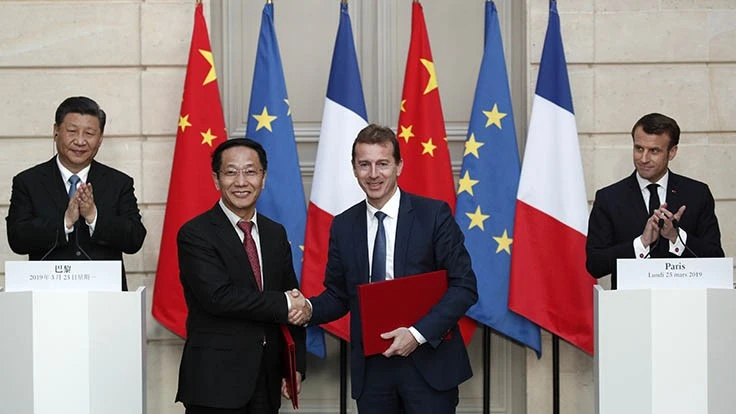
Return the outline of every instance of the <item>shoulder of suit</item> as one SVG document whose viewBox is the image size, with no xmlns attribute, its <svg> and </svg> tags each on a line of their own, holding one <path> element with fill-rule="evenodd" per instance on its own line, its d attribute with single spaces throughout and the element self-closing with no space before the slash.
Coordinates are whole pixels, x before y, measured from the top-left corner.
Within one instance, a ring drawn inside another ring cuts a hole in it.
<svg viewBox="0 0 736 414">
<path fill-rule="evenodd" d="M 333 220 L 340 220 L 353 217 L 360 214 L 365 214 L 366 208 L 366 201 L 362 200 L 354 205 L 335 216 Z"/>
<path fill-rule="evenodd" d="M 280 228 L 284 228 L 284 226 L 280 223 L 260 213 L 257 213 L 257 221 L 259 228 L 269 228 L 273 227 Z"/>
<path fill-rule="evenodd" d="M 706 183 L 696 180 L 692 178 L 677 174 L 670 171 L 670 185 L 677 185 L 681 186 L 683 185 L 687 186 L 700 187 L 707 187 Z"/>
<path fill-rule="evenodd" d="M 106 165 L 97 161 L 93 160 L 92 165 L 90 171 L 94 170 L 99 173 L 103 173 L 110 176 L 121 179 L 127 179 L 132 180 L 132 177 L 121 171 L 112 167 Z"/>
<path fill-rule="evenodd" d="M 51 158 L 50 160 L 37 164 L 22 171 L 17 174 L 17 178 L 22 178 L 39 174 L 45 173 L 49 171 L 53 171 L 52 168 L 57 168 L 55 158 Z"/>
<path fill-rule="evenodd" d="M 618 192 L 632 185 L 632 184 L 638 187 L 638 183 L 633 175 L 630 175 L 618 181 L 607 186 L 601 188 L 596 191 L 596 194 L 601 193 L 599 194 L 604 194 L 614 192 Z"/>
</svg>

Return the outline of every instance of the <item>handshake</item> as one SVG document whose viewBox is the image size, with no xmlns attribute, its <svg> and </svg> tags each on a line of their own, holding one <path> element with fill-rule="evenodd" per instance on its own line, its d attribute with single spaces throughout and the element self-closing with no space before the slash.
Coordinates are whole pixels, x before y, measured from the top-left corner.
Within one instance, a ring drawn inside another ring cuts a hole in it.
<svg viewBox="0 0 736 414">
<path fill-rule="evenodd" d="M 298 289 L 293 289 L 285 293 L 290 297 L 291 307 L 288 313 L 288 322 L 293 325 L 304 326 L 308 323 L 312 315 L 312 309 L 311 304 Z"/>
</svg>

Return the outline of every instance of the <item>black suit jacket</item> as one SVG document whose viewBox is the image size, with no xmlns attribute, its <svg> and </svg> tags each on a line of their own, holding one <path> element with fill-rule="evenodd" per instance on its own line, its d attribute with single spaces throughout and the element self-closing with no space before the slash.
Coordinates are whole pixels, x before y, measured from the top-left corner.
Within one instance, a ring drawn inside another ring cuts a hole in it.
<svg viewBox="0 0 736 414">
<path fill-rule="evenodd" d="M 634 258 L 633 240 L 642 234 L 649 215 L 634 173 L 616 183 L 597 191 L 589 221 L 586 249 L 587 254 L 586 265 L 589 273 L 597 278 L 612 274 L 612 288 L 616 289 L 616 258 Z M 679 222 L 679 226 L 687 232 L 687 247 L 699 257 L 723 257 L 724 253 L 721 247 L 719 226 L 714 210 L 714 199 L 707 185 L 703 183 L 674 173 L 670 171 L 666 196 L 667 209 L 674 213 L 683 205 L 687 207 Z M 662 238 L 650 256 L 655 257 L 676 257 L 669 253 L 669 241 Z M 693 257 L 692 253 L 686 249 L 680 257 Z"/>
<path fill-rule="evenodd" d="M 394 276 L 399 277 L 444 269 L 448 270 L 448 289 L 438 305 L 413 326 L 429 341 L 416 349 L 409 357 L 429 385 L 438 390 L 450 390 L 472 376 L 468 355 L 457 325 L 458 321 L 477 300 L 476 278 L 472 269 L 470 257 L 464 245 L 464 237 L 447 203 L 402 192 L 398 216 L 394 256 Z M 350 311 L 352 397 L 357 399 L 368 384 L 364 384 L 364 362 L 360 316 L 356 286 L 369 282 L 369 270 L 366 209 L 365 200 L 335 217 L 331 227 L 325 282 L 326 290 L 318 296 L 310 299 L 313 306 L 312 324 L 321 324 L 337 319 Z"/>
<path fill-rule="evenodd" d="M 90 238 L 89 229 L 82 217 L 75 225 L 76 229 L 66 237 L 64 229 L 64 214 L 70 200 L 55 158 L 21 172 L 13 178 L 11 199 L 7 219 L 7 234 L 10 247 L 16 254 L 28 254 L 30 260 L 39 260 L 48 253 L 46 260 L 87 260 L 87 255 L 93 260 L 122 260 L 122 253 L 133 254 L 140 250 L 147 231 L 142 223 L 134 191 L 132 178 L 117 170 L 95 161 L 90 166 L 87 182 L 92 184 L 97 212 L 97 220 L 94 233 Z M 122 273 L 122 289 L 128 290 L 123 266 Z"/>
<path fill-rule="evenodd" d="M 186 325 L 187 337 L 180 365 L 178 391 L 176 400 L 188 405 L 233 409 L 245 406 L 253 395 L 263 356 L 268 374 L 268 385 L 274 408 L 280 405 L 283 342 L 279 324 L 287 324 L 287 301 L 284 291 L 299 287 L 293 268 L 291 250 L 284 227 L 259 213 L 256 218 L 260 239 L 259 250 L 262 258 L 263 292 L 259 291 L 246 253 L 236 231 L 217 203 L 212 209 L 196 217 L 182 226 L 177 239 L 180 276 L 188 309 Z M 297 369 L 305 374 L 305 328 L 290 327 L 297 346 Z M 268 345 L 263 345 L 264 335 Z"/>
</svg>

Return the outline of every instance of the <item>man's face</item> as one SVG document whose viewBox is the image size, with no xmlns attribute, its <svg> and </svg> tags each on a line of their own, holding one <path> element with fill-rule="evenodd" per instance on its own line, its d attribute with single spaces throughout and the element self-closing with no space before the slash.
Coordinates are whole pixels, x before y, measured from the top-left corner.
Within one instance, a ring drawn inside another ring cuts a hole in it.
<svg viewBox="0 0 736 414">
<path fill-rule="evenodd" d="M 54 139 L 59 159 L 63 166 L 72 172 L 77 173 L 91 163 L 102 143 L 103 138 L 98 117 L 74 113 L 67 114 L 59 125 L 54 124 Z"/>
<path fill-rule="evenodd" d="M 223 202 L 229 209 L 243 219 L 251 219 L 254 213 L 256 203 L 265 184 L 266 173 L 262 168 L 257 152 L 250 148 L 242 146 L 235 146 L 223 151 L 219 174 L 212 172 L 216 187 L 220 191 Z"/>
<path fill-rule="evenodd" d="M 656 182 L 665 174 L 668 168 L 668 162 L 674 158 L 677 152 L 677 146 L 668 150 L 670 139 L 669 135 L 663 134 L 655 135 L 644 132 L 642 127 L 637 127 L 634 132 L 634 138 L 633 159 L 636 170 L 642 178 L 646 179 L 651 182 Z"/>
<path fill-rule="evenodd" d="M 358 143 L 355 148 L 355 158 L 353 166 L 354 175 L 357 179 L 360 186 L 365 193 L 368 201 L 372 206 L 380 209 L 390 198 L 397 187 L 397 179 L 401 172 L 403 166 L 403 162 L 395 163 L 393 157 L 393 145 L 388 143 L 380 144 L 372 144 Z"/>
</svg>

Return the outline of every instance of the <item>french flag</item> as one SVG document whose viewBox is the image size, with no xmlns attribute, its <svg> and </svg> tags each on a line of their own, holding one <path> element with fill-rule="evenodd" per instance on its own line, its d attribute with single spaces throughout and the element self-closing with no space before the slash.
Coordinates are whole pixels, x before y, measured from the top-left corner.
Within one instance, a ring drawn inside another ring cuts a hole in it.
<svg viewBox="0 0 736 414">
<path fill-rule="evenodd" d="M 594 350 L 593 329 L 593 286 L 596 282 L 587 272 L 585 266 L 585 246 L 587 231 L 588 208 L 576 125 L 560 28 L 560 22 L 555 0 L 551 0 L 548 26 L 544 44 L 521 172 L 516 206 L 514 247 L 511 260 L 509 307 L 515 312 L 531 320 L 543 328 L 591 354 Z"/>
<path fill-rule="evenodd" d="M 324 289 L 323 283 L 327 259 L 330 226 L 334 217 L 366 197 L 354 177 L 351 165 L 352 144 L 359 131 L 367 126 L 367 115 L 347 3 L 340 3 L 340 19 L 331 67 L 315 164 L 314 175 L 307 214 L 307 218 L 301 288 L 306 297 L 319 295 Z M 349 341 L 349 314 L 339 320 L 323 325 L 326 330 L 342 339 Z"/>
</svg>

